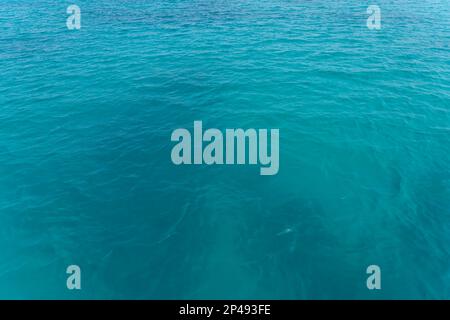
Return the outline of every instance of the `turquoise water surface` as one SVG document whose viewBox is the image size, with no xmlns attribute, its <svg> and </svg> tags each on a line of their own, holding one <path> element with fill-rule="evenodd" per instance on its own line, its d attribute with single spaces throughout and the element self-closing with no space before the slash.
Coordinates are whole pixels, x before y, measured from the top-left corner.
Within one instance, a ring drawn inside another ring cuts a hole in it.
<svg viewBox="0 0 450 320">
<path fill-rule="evenodd" d="M 0 298 L 63 299 L 262 299 L 450 299 L 450 2 L 446 0 L 378 0 L 370 1 L 234 0 L 112 1 L 0 0 Z M 280 169 L 278 175 L 260 176 L 258 166 L 175 166 L 171 161 L 171 132 L 178 127 L 191 129 L 196 119 L 209 128 L 280 128 Z M 82 269 L 82 290 L 66 289 L 66 267 L 75 263 Z M 373 264 L 381 266 L 382 290 L 366 289 L 366 267 Z M 382 30 L 368 30 L 366 8 L 371 4 L 381 6 Z M 67 30 L 67 6 L 74 3 L 81 7 L 81 30 Z"/>
</svg>

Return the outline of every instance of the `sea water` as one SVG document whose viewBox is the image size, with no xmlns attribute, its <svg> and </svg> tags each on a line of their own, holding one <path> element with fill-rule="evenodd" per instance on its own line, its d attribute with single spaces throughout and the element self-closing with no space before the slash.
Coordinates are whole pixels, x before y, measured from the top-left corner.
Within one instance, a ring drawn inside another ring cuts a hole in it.
<svg viewBox="0 0 450 320">
<path fill-rule="evenodd" d="M 297 0 L 175 0 L 55 1 L 0 0 L 0 298 L 209 299 L 309 299 L 450 298 L 450 3 L 446 0 L 307 1 Z M 191 128 L 196 119 L 208 128 L 234 128 L 279 129 L 279 170 L 276 175 L 260 176 L 258 166 L 175 166 L 171 160 L 171 133 L 178 128 Z M 81 267 L 81 290 L 68 290 L 66 268 L 72 264 Z M 66 8 L 74 3 L 81 9 L 81 29 L 68 30 Z M 373 264 L 381 269 L 381 290 L 368 290 L 366 269 Z M 381 29 L 369 29 L 367 6 L 378 5 L 381 10 Z"/>
</svg>

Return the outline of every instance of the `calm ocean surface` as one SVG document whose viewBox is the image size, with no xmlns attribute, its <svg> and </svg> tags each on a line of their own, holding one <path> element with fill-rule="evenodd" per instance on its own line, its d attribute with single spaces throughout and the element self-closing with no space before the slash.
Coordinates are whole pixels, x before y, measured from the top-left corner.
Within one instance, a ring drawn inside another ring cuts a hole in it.
<svg viewBox="0 0 450 320">
<path fill-rule="evenodd" d="M 243 0 L 106 1 L 0 0 L 0 298 L 158 298 L 309 299 L 450 298 L 450 2 L 446 0 L 359 1 Z M 174 166 L 170 160 L 172 130 L 182 127 L 192 129 L 194 120 L 202 120 L 205 128 L 280 128 L 280 172 L 273 176 L 259 176 L 259 166 Z M 82 271 L 82 291 L 66 289 L 66 266 L 78 264 Z M 382 269 L 382 291 L 368 291 L 366 268 L 373 263 Z M 74 2 L 80 6 L 82 29 L 66 30 L 66 7 Z M 369 30 L 366 26 L 368 4 L 379 4 L 382 14 L 382 30 Z"/>
</svg>

